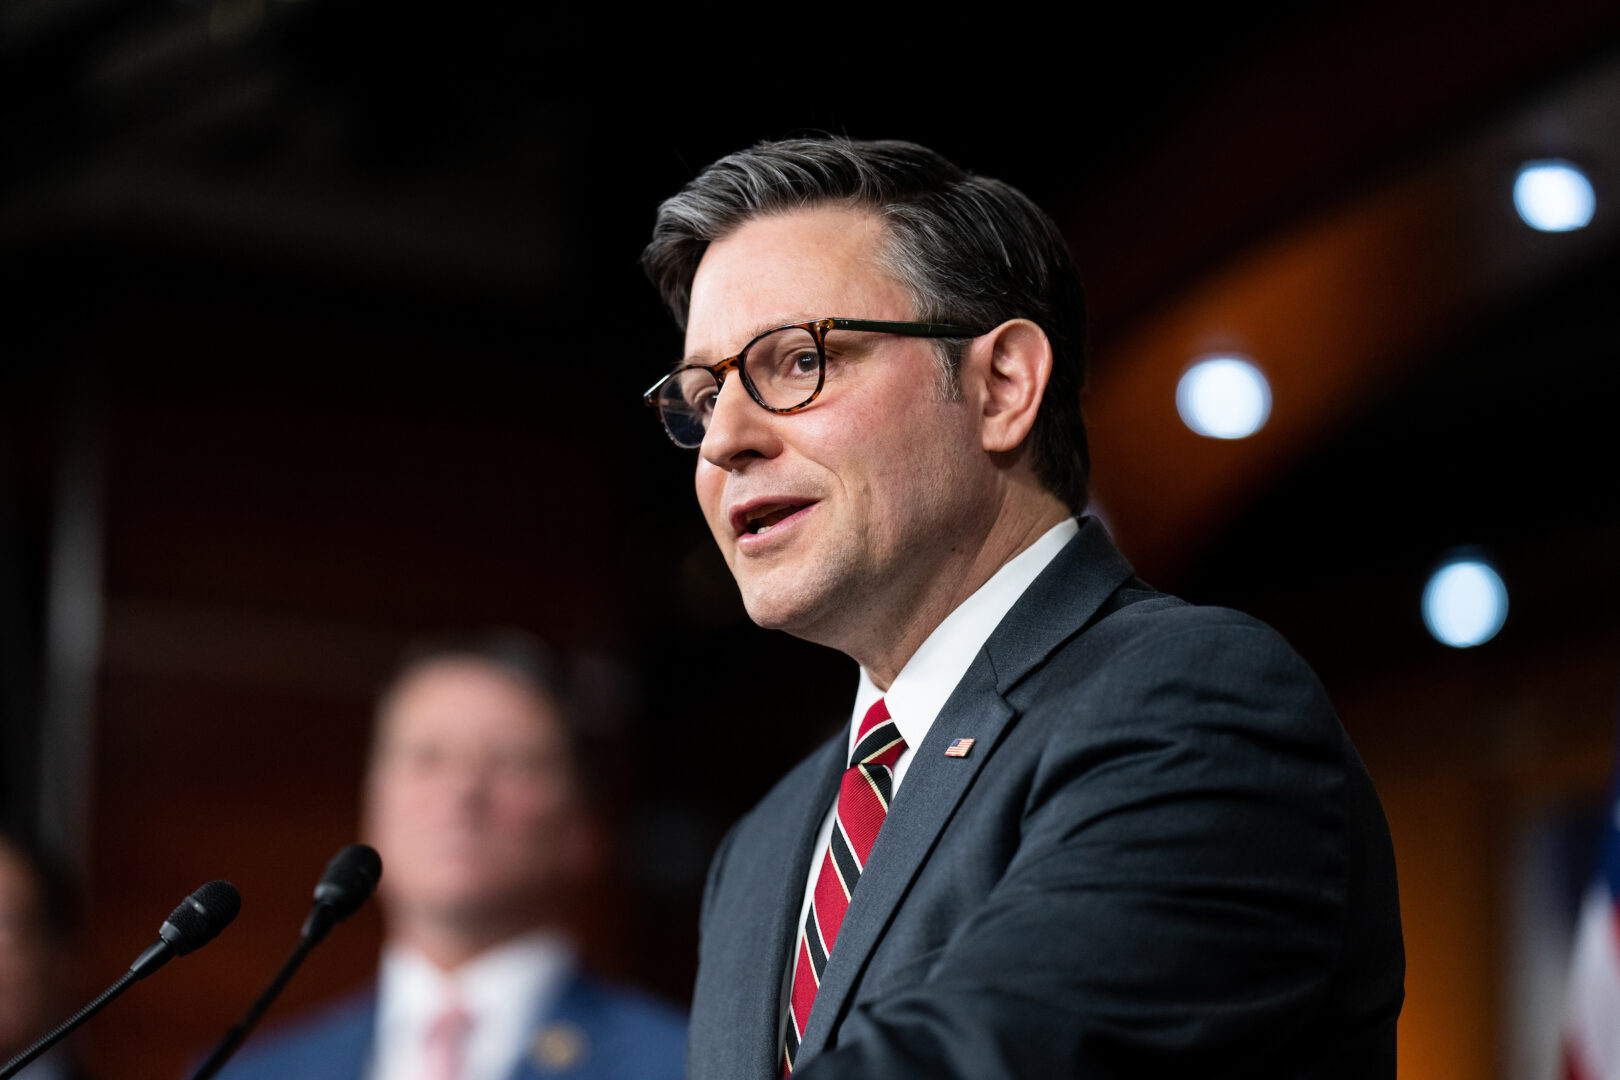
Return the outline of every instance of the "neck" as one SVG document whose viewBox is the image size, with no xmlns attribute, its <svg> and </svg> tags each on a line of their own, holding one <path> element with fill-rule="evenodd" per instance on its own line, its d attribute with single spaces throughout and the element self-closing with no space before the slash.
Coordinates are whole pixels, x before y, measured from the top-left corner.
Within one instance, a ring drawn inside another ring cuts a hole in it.
<svg viewBox="0 0 1620 1080">
<path fill-rule="evenodd" d="M 865 632 L 847 643 L 835 646 L 857 661 L 881 690 L 887 691 L 898 673 L 945 618 L 1009 562 L 1071 513 L 1057 498 L 1043 492 L 1039 498 L 1007 505 L 977 541 L 960 543 L 931 577 L 927 590 L 900 608 L 866 621 Z"/>
<path fill-rule="evenodd" d="M 454 971 L 483 954 L 531 931 L 547 928 L 550 924 L 542 919 L 514 920 L 470 920 L 454 923 L 443 921 L 409 919 L 395 922 L 390 931 L 390 939 L 420 953 L 443 972 Z"/>
</svg>

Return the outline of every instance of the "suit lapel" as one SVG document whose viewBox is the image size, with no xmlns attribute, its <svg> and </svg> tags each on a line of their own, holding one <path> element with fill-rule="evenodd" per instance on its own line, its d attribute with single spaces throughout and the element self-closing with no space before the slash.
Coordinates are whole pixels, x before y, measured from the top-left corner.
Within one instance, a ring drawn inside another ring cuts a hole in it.
<svg viewBox="0 0 1620 1080">
<path fill-rule="evenodd" d="M 1133 578 L 1133 570 L 1095 518 L 1083 518 L 1080 530 L 1023 594 L 985 644 L 984 651 L 994 667 L 997 692 L 1004 694 L 1039 666 L 1064 642 L 1082 630 L 1117 590 Z"/>
<path fill-rule="evenodd" d="M 906 892 L 948 820 L 1014 713 L 995 692 L 991 667 L 981 653 L 917 750 L 863 871 L 823 974 L 798 1056 L 804 1061 L 821 1051 L 846 1010 L 848 996 Z M 974 738 L 976 751 L 963 758 L 945 758 L 944 749 L 957 737 Z"/>
<path fill-rule="evenodd" d="M 343 1045 L 319 1064 L 317 1068 L 326 1072 L 312 1072 L 304 1075 L 314 1077 L 328 1075 L 334 1080 L 351 1080 L 355 1077 L 368 1075 L 372 1066 L 372 1050 L 374 1027 L 368 1025 L 364 1039 Z"/>
<path fill-rule="evenodd" d="M 311 1061 L 305 1075 L 314 1080 L 351 1080 L 355 1077 L 368 1075 L 371 1071 L 375 1034 L 377 1003 L 375 987 L 342 1007 L 352 1010 L 355 1018 L 353 1025 L 345 1025 L 335 1044 L 323 1048 L 318 1061 Z"/>
<path fill-rule="evenodd" d="M 600 1049 L 593 1044 L 601 1029 L 601 1004 L 596 995 L 575 971 L 569 977 L 554 1005 L 532 1019 L 525 1039 L 524 1052 L 508 1080 L 555 1080 L 564 1076 L 571 1080 L 595 1080 L 606 1075 L 600 1068 Z"/>
<path fill-rule="evenodd" d="M 1115 590 L 1131 577 L 1131 569 L 1094 519 L 1084 519 L 1080 531 L 1035 580 L 995 630 L 946 703 L 915 753 L 856 888 L 822 978 L 799 1052 L 801 1062 L 820 1052 L 847 1010 L 849 996 L 909 888 L 955 810 L 992 755 L 1004 731 L 1017 717 L 1003 696 L 1091 618 Z M 964 758 L 947 758 L 943 751 L 957 738 L 974 738 L 974 749 Z"/>
<path fill-rule="evenodd" d="M 376 1019 L 376 993 L 374 987 L 335 1006 L 306 1038 L 296 1043 L 298 1076 L 307 1080 L 353 1080 L 371 1073 Z M 228 1066 L 223 1072 L 228 1076 L 236 1075 L 234 1070 Z M 247 1071 L 263 1071 L 256 1064 Z"/>
<path fill-rule="evenodd" d="M 797 921 L 819 825 L 833 803 L 846 762 L 847 734 L 843 730 L 785 780 L 779 798 L 767 797 L 758 810 L 765 816 L 749 824 L 751 834 L 766 837 L 794 837 L 796 842 L 755 845 L 744 861 L 741 852 L 731 852 L 724 873 L 742 880 L 726 885 L 730 895 L 756 897 L 761 901 L 732 908 L 733 924 L 705 927 L 705 934 L 722 935 L 734 957 L 726 966 L 726 1001 L 739 1003 L 735 1014 L 722 1018 L 727 1027 L 724 1038 L 738 1047 L 745 1058 L 740 1075 L 771 1076 L 779 1074 L 781 990 L 797 935 Z"/>
</svg>

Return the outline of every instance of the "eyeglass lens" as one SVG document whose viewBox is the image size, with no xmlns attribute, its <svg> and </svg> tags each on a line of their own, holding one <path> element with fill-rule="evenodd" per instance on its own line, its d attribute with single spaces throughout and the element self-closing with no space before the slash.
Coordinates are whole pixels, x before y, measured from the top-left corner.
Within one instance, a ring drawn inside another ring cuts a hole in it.
<svg viewBox="0 0 1620 1080">
<path fill-rule="evenodd" d="M 814 333 L 797 326 L 774 330 L 749 344 L 743 363 L 744 380 L 758 402 L 770 409 L 792 410 L 813 400 L 822 382 L 822 361 L 820 347 Z M 678 372 L 661 385 L 656 398 L 658 410 L 669 433 L 678 444 L 690 447 L 700 445 L 710 421 L 720 384 L 708 369 L 693 367 Z"/>
</svg>

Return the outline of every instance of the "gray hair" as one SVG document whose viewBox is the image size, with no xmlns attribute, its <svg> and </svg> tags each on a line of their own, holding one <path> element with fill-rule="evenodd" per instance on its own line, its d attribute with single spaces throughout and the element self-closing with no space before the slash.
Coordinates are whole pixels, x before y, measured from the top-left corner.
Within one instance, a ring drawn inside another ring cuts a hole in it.
<svg viewBox="0 0 1620 1080">
<path fill-rule="evenodd" d="M 660 206 L 652 236 L 641 263 L 679 326 L 685 328 L 693 279 L 706 248 L 754 218 L 825 205 L 842 205 L 875 213 L 885 222 L 885 266 L 912 297 L 917 320 L 968 324 L 988 329 L 1016 317 L 1039 324 L 1052 344 L 1055 363 L 1029 440 L 1033 467 L 1040 482 L 1078 514 L 1086 507 L 1090 459 L 1079 400 L 1085 377 L 1086 309 L 1078 272 L 1056 223 L 1020 191 L 1000 181 L 970 174 L 927 148 L 902 141 L 862 141 L 829 137 L 765 142 L 716 161 Z M 955 388 L 962 341 L 942 345 L 948 387 Z"/>
</svg>

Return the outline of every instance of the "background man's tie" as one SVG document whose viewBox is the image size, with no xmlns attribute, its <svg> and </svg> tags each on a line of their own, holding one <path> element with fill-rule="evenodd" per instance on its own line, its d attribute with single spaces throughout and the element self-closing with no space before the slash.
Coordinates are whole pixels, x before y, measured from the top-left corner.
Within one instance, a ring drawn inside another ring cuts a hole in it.
<svg viewBox="0 0 1620 1080">
<path fill-rule="evenodd" d="M 426 1037 L 424 1051 L 424 1075 L 434 1080 L 460 1080 L 467 1041 L 473 1025 L 472 1017 L 453 1001 L 433 1020 Z"/>
<path fill-rule="evenodd" d="M 849 766 L 842 779 L 830 843 L 817 876 L 812 901 L 798 939 L 783 1058 L 783 1076 L 790 1074 L 819 984 L 853 893 L 887 813 L 893 785 L 892 767 L 907 746 L 882 699 L 877 700 L 862 720 Z"/>
</svg>

